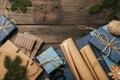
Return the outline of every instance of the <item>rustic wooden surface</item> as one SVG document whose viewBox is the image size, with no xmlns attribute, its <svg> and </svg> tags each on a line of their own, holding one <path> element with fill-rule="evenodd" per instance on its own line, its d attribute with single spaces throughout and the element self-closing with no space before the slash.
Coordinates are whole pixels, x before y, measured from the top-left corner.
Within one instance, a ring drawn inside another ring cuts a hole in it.
<svg viewBox="0 0 120 80">
<path fill-rule="evenodd" d="M 90 0 L 92 1 L 88 0 L 57 0 L 60 1 L 61 11 L 60 9 L 61 19 L 61 23 L 58 24 L 89 24 L 87 25 L 94 24 L 103 24 L 105 23 L 104 19 L 105 13 L 105 11 L 104 11 L 99 14 L 92 15 L 88 14 L 87 10 L 88 10 L 89 7 L 95 3 L 97 3 L 102 0 Z M 35 21 L 34 19 L 36 15 L 33 15 L 38 11 L 35 11 L 36 7 L 39 8 L 39 6 L 35 6 L 35 4 L 37 0 L 32 0 L 33 4 L 33 6 L 28 8 L 28 12 L 25 14 L 14 12 L 9 12 L 10 16 L 14 19 L 16 20 L 17 24 L 37 24 L 35 23 L 40 24 L 36 22 Z M 7 0 L 0 0 L 0 14 L 5 14 L 5 1 Z"/>
<path fill-rule="evenodd" d="M 104 16 L 105 14 L 105 10 L 103 13 L 92 15 L 88 14 L 87 9 L 88 11 L 89 6 L 97 2 L 102 1 L 100 0 L 67 0 L 60 0 L 61 8 L 61 23 L 60 23 L 56 25 L 40 25 L 34 21 L 34 11 L 35 7 L 34 2 L 37 0 L 32 0 L 33 4 L 33 6 L 28 8 L 28 12 L 25 14 L 14 12 L 9 12 L 10 16 L 11 17 L 16 20 L 17 24 L 18 32 L 24 33 L 22 32 L 28 32 L 37 36 L 44 40 L 44 43 L 40 51 L 41 52 L 46 49 L 50 47 L 51 46 L 57 49 L 59 48 L 59 44 L 64 40 L 70 37 L 72 37 L 74 41 L 75 40 L 84 36 L 88 34 L 89 34 L 90 31 L 88 30 L 81 30 L 75 25 L 80 25 L 91 26 L 96 28 L 100 26 L 105 24 Z M 5 10 L 5 0 L 0 0 L 0 14 L 2 14 L 6 15 Z M 46 74 L 44 73 L 42 73 L 38 78 L 37 80 L 45 80 L 43 79 L 47 76 L 43 76 Z M 13 41 L 16 35 L 16 34 L 12 36 L 11 39 Z"/>
</svg>

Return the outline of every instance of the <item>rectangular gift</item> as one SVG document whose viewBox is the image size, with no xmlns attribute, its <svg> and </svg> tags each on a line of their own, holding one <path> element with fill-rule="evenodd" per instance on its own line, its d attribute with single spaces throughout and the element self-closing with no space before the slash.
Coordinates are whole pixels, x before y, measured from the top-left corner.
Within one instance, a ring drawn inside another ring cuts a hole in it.
<svg viewBox="0 0 120 80">
<path fill-rule="evenodd" d="M 79 50 L 86 46 L 87 45 L 89 45 L 89 42 L 88 42 L 91 38 L 92 36 L 90 34 L 86 36 L 75 41 L 76 45 Z M 100 63 L 106 74 L 110 71 L 108 67 L 105 62 L 105 60 L 99 60 Z M 91 46 L 91 47 L 97 58 L 102 57 L 102 55 L 101 55 L 99 50 L 93 46 Z"/>
<path fill-rule="evenodd" d="M 120 62 L 120 53 L 119 49 L 120 47 L 119 43 L 120 43 L 119 39 L 118 39 L 102 28 L 100 28 L 94 33 L 93 37 L 89 40 L 89 42 L 101 51 L 101 55 L 103 52 L 107 58 L 108 57 L 114 61 L 114 62 L 119 64 Z"/>
<path fill-rule="evenodd" d="M 2 65 L 0 69 L 3 71 L 1 72 L 0 73 L 0 80 L 2 80 L 4 76 L 5 72 L 6 74 L 6 69 L 5 69 L 2 64 L 3 60 L 6 55 L 11 56 L 9 57 L 14 58 L 16 56 L 20 56 L 22 59 L 22 63 L 23 65 L 27 65 L 27 76 L 28 80 L 35 80 L 39 75 L 42 71 L 42 69 L 36 62 L 31 60 L 32 59 L 28 59 L 30 58 L 28 57 L 21 51 L 10 41 L 9 40 L 7 41 L 6 42 L 0 49 L 1 54 L 2 52 L 1 58 L 0 56 L 1 64 L 0 65 Z"/>
<path fill-rule="evenodd" d="M 0 43 L 1 43 L 6 40 L 6 39 L 8 36 L 9 35 L 16 29 L 15 25 L 9 20 L 4 16 L 2 15 L 0 15 Z"/>
<path fill-rule="evenodd" d="M 63 64 L 63 60 L 60 58 L 52 47 L 49 48 L 43 52 L 38 56 L 36 57 L 38 61 L 39 61 L 41 66 L 45 69 L 45 71 L 49 74 L 53 71 L 59 67 Z"/>
<path fill-rule="evenodd" d="M 36 54 L 40 48 L 43 42 L 44 41 L 40 38 L 27 32 L 24 32 L 24 35 L 29 36 L 31 38 L 36 40 L 36 45 L 34 47 L 33 51 L 31 51 L 31 58 L 33 59 L 36 55 Z"/>
<path fill-rule="evenodd" d="M 20 33 L 18 33 L 15 40 L 14 39 L 14 43 L 20 47 L 20 48 L 29 58 L 34 59 L 34 58 L 36 54 L 40 48 L 43 42 L 43 40 L 38 37 L 35 36 L 27 32 L 24 32 L 24 34 Z"/>
<path fill-rule="evenodd" d="M 109 58 L 108 57 L 104 59 L 106 63 L 110 70 L 110 65 L 114 65 L 112 64 L 117 65 L 116 63 Z M 108 31 L 107 25 L 104 25 L 102 28 L 107 31 Z M 95 31 L 91 31 L 90 34 L 92 37 L 94 35 Z M 102 56 L 105 57 L 105 55 L 103 53 Z M 120 39 L 119 37 L 115 37 L 118 39 Z M 95 48 L 94 46 L 93 50 Z M 97 54 L 100 55 L 101 55 L 101 54 Z M 99 52 L 100 52 L 100 51 L 99 50 Z M 97 53 L 98 53 L 98 52 L 97 51 Z"/>
</svg>

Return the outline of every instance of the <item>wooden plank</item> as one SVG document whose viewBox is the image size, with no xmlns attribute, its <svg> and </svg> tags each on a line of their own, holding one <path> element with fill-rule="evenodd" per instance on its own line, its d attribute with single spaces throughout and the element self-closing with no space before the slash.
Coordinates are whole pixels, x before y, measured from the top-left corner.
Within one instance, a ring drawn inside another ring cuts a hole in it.
<svg viewBox="0 0 120 80">
<path fill-rule="evenodd" d="M 57 23 L 60 24 L 90 24 L 88 25 L 95 24 L 105 24 L 104 15 L 105 17 L 106 11 L 104 11 L 101 13 L 94 15 L 90 15 L 87 11 L 90 6 L 96 3 L 98 3 L 102 0 L 91 0 L 93 1 L 85 0 L 60 0 L 61 4 L 61 23 Z M 16 20 L 17 24 L 39 24 L 41 23 L 39 22 L 36 23 L 35 18 L 34 20 L 35 16 L 34 18 L 35 14 L 35 8 L 36 10 L 35 5 L 36 7 L 35 3 L 39 0 L 32 0 L 33 4 L 33 6 L 28 8 L 28 12 L 25 14 L 23 14 L 15 12 L 9 12 L 10 16 L 14 19 Z M 4 0 L 0 0 L 0 14 L 5 14 L 4 5 L 5 7 L 5 2 Z M 37 16 L 40 17 L 39 13 Z M 39 12 L 38 10 L 37 12 Z"/>
<path fill-rule="evenodd" d="M 51 43 L 55 44 L 56 43 L 60 43 L 64 40 L 70 37 L 72 37 L 74 40 L 79 38 L 83 36 L 86 36 L 84 35 L 89 33 L 89 31 L 88 30 L 80 32 L 82 31 L 77 27 L 75 26 L 77 25 L 17 25 L 18 31 L 18 32 L 25 33 L 23 32 L 28 32 L 41 38 L 46 43 Z M 11 39 L 14 40 L 15 36 Z"/>
</svg>

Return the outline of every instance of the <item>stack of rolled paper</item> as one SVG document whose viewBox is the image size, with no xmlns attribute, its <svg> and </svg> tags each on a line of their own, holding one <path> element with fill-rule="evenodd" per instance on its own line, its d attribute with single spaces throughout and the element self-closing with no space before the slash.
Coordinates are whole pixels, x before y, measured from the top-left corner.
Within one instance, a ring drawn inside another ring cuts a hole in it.
<svg viewBox="0 0 120 80">
<path fill-rule="evenodd" d="M 95 78 L 94 77 L 85 63 L 81 55 L 76 46 L 71 38 L 68 39 L 64 41 L 63 42 L 60 46 L 66 58 L 66 59 L 68 62 L 74 75 L 76 78 L 76 80 L 95 80 Z"/>
<path fill-rule="evenodd" d="M 14 41 L 15 44 L 19 46 L 22 51 L 29 57 L 32 59 L 34 58 L 39 49 L 43 42 L 44 41 L 39 38 L 29 33 L 25 32 L 24 34 L 20 33 L 18 33 L 16 39 Z"/>
<path fill-rule="evenodd" d="M 60 44 L 60 46 L 63 52 L 70 67 L 76 79 L 77 80 L 108 80 L 108 78 L 101 66 L 98 61 L 92 50 L 89 45 L 88 45 L 84 47 L 79 51 L 76 46 L 74 42 L 70 37 L 69 39 L 68 39 L 62 42 L 64 43 Z"/>
</svg>

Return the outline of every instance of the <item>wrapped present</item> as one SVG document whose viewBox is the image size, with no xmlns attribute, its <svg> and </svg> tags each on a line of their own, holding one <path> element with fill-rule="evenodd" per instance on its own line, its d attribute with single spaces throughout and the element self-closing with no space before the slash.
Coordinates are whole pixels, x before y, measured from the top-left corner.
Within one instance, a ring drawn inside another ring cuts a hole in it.
<svg viewBox="0 0 120 80">
<path fill-rule="evenodd" d="M 28 58 L 30 57 L 28 57 L 21 51 L 10 41 L 9 40 L 7 41 L 6 42 L 0 49 L 1 55 L 0 56 L 1 64 L 0 62 L 1 67 L 0 65 L 0 70 L 1 72 L 0 73 L 1 77 L 0 75 L 0 80 L 2 80 L 4 76 L 5 72 L 6 74 L 6 69 L 4 68 L 3 64 L 4 60 L 3 62 L 5 56 L 11 56 L 9 57 L 14 58 L 16 56 L 20 56 L 22 60 L 22 65 L 26 65 L 27 67 L 27 80 L 35 80 L 39 75 L 42 71 L 42 68 L 38 65 L 39 64 L 35 62 L 30 59 Z"/>
<path fill-rule="evenodd" d="M 90 34 L 86 36 L 75 41 L 77 48 L 80 50 L 84 47 L 88 45 L 90 45 L 88 41 L 90 40 L 92 36 Z M 110 71 L 110 70 L 105 62 L 104 58 L 103 60 L 98 60 L 100 63 L 106 74 Z M 92 49 L 97 58 L 102 57 L 102 54 L 100 54 L 100 51 L 96 48 L 93 46 L 91 46 Z"/>
<path fill-rule="evenodd" d="M 29 57 L 32 59 L 34 58 L 39 49 L 43 42 L 44 41 L 39 38 L 29 33 L 25 32 L 24 34 L 20 33 L 18 33 L 16 39 L 14 41 L 15 44 L 19 46 L 22 51 Z"/>
<path fill-rule="evenodd" d="M 120 41 L 119 40 L 108 32 L 102 28 L 100 28 L 94 33 L 93 37 L 88 41 L 102 52 L 100 53 L 104 53 L 105 55 L 104 59 L 105 58 L 108 57 L 114 61 L 115 62 L 119 64 L 120 62 L 120 57 L 119 59 L 120 55 L 119 49 L 120 47 L 119 43 Z"/>
<path fill-rule="evenodd" d="M 31 51 L 31 58 L 34 58 L 36 54 L 40 48 L 43 42 L 43 40 L 38 37 L 35 36 L 27 32 L 25 32 L 24 35 L 28 36 L 33 39 L 35 39 L 36 43 L 34 47 L 33 51 Z M 27 52 L 26 51 L 26 53 L 27 53 Z"/>
<path fill-rule="evenodd" d="M 63 71 L 63 75 L 64 75 L 66 80 L 76 80 L 69 66 L 67 60 L 65 65 L 64 63 L 64 66 L 60 67 L 60 69 L 61 67 Z M 57 49 L 56 51 L 58 55 L 62 58 L 66 60 L 64 55 L 61 49 Z M 60 79 L 58 80 L 62 80 L 64 79 Z M 59 73 L 59 72 L 58 71 L 58 73 Z"/>
<path fill-rule="evenodd" d="M 82 80 L 80 79 L 85 80 L 89 80 L 87 79 L 95 80 L 95 78 L 92 74 L 85 62 L 82 56 L 78 50 L 74 42 L 71 38 L 70 38 L 66 40 L 61 43 L 60 46 L 65 56 L 66 60 L 67 60 L 70 67 L 76 79 L 77 80 Z"/>
<path fill-rule="evenodd" d="M 118 65 L 116 63 L 109 58 L 105 58 L 104 60 L 109 68 L 110 70 L 110 65 Z M 102 27 L 104 30 L 108 31 L 107 25 L 106 25 Z M 95 31 L 91 31 L 90 34 L 92 37 L 94 35 Z M 95 53 L 98 53 L 98 55 L 101 55 L 99 50 Z M 106 55 L 102 54 L 103 57 L 106 57 L 104 56 Z M 120 39 L 119 37 L 117 37 L 115 38 Z M 95 49 L 96 50 L 95 46 L 93 49 Z"/>
<path fill-rule="evenodd" d="M 41 66 L 45 69 L 45 71 L 49 74 L 53 71 L 59 67 L 64 63 L 62 59 L 60 58 L 52 47 L 49 48 L 42 53 L 38 56 L 36 57 L 38 61 L 39 61 Z"/>
<path fill-rule="evenodd" d="M 16 29 L 15 25 L 6 18 L 5 16 L 1 15 L 0 16 L 0 43 L 2 43 L 8 36 L 9 35 Z"/>
</svg>

